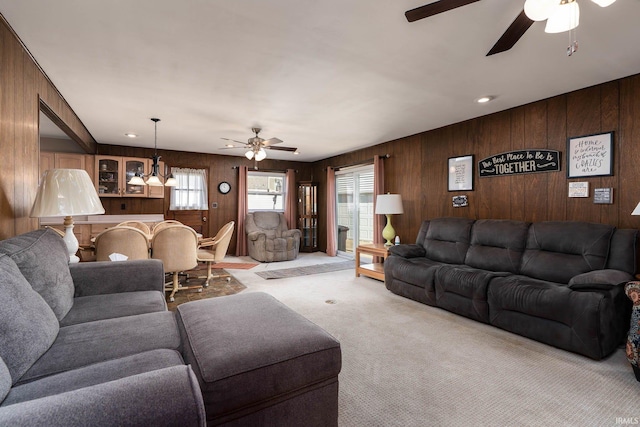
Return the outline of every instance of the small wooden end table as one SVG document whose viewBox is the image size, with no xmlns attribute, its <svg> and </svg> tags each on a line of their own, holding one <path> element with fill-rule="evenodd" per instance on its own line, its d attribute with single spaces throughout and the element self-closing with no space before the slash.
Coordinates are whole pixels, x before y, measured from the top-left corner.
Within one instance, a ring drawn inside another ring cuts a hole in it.
<svg viewBox="0 0 640 427">
<path fill-rule="evenodd" d="M 388 257 L 388 247 L 381 243 L 376 243 L 372 244 L 365 244 L 357 246 L 355 255 L 356 271 L 356 277 L 363 275 L 383 281 L 385 280 L 383 265 L 382 263 L 376 263 L 360 265 L 360 258 L 361 254 L 367 254 L 385 259 Z"/>
</svg>

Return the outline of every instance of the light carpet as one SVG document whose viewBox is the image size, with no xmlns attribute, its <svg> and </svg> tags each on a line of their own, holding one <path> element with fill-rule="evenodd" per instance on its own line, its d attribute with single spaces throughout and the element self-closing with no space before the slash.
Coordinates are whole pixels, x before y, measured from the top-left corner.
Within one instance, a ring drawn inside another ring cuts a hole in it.
<svg viewBox="0 0 640 427">
<path fill-rule="evenodd" d="M 316 274 L 345 270 L 354 268 L 354 261 L 345 261 L 343 262 L 338 262 L 319 264 L 307 266 L 272 270 L 256 272 L 256 274 L 264 279 L 278 279 Z"/>
<path fill-rule="evenodd" d="M 640 418 L 640 388 L 621 348 L 604 361 L 595 361 L 435 308 L 389 293 L 382 282 L 365 277 L 355 278 L 355 271 L 342 271 L 266 282 L 250 270 L 240 270 L 233 275 L 248 288 L 244 292 L 262 291 L 269 293 L 331 333 L 341 342 L 343 366 L 339 378 L 339 426 L 616 426 L 616 418 Z M 297 261 L 282 263 L 284 268 L 345 260 L 317 253 L 301 255 Z"/>
</svg>

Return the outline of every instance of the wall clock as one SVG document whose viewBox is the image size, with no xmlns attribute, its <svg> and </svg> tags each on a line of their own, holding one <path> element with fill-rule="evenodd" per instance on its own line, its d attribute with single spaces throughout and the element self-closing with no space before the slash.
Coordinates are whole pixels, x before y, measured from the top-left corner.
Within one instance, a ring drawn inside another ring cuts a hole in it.
<svg viewBox="0 0 640 427">
<path fill-rule="evenodd" d="M 222 182 L 220 182 L 218 186 L 218 191 L 223 194 L 226 194 L 230 192 L 231 188 L 230 184 L 228 182 L 224 181 Z"/>
</svg>

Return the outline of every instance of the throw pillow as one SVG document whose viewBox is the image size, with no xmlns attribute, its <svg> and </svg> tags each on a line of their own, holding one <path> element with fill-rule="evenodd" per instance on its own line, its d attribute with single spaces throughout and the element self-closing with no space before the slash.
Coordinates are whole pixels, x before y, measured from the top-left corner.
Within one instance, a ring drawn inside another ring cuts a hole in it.
<svg viewBox="0 0 640 427">
<path fill-rule="evenodd" d="M 0 252 L 9 255 L 18 266 L 24 276 L 36 292 L 40 294 L 53 310 L 58 320 L 64 318 L 73 305 L 74 287 L 68 264 L 69 259 L 66 245 L 57 233 L 49 229 L 41 229 L 20 235 L 0 242 Z"/>
<path fill-rule="evenodd" d="M 13 384 L 47 351 L 56 338 L 59 330 L 59 323 L 52 310 L 43 299 L 30 285 L 24 277 L 15 263 L 7 255 L 0 255 L 0 294 L 2 298 L 2 310 L 0 310 L 0 356 L 8 369 Z"/>
</svg>

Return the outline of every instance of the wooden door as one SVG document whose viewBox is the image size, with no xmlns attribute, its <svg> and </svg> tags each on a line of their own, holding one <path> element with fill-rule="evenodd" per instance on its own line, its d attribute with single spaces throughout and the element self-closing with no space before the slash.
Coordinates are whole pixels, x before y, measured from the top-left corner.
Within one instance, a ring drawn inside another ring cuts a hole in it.
<svg viewBox="0 0 640 427">
<path fill-rule="evenodd" d="M 168 211 L 167 219 L 174 219 L 192 228 L 204 237 L 208 237 L 207 216 L 209 211 L 205 210 L 177 210 L 173 211 Z"/>
</svg>

